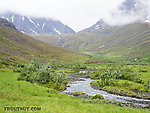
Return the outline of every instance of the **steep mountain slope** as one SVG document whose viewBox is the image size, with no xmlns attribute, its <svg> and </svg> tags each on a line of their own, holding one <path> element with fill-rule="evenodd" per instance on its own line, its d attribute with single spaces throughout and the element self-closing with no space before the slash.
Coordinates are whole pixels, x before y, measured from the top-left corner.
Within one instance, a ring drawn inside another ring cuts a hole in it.
<svg viewBox="0 0 150 113">
<path fill-rule="evenodd" d="M 44 42 L 55 46 L 59 46 L 58 42 L 57 37 L 49 34 L 29 34 L 30 36 L 36 39 Z"/>
<path fill-rule="evenodd" d="M 71 48 L 70 44 L 69 46 L 67 42 L 60 37 L 60 35 L 56 36 L 54 36 L 47 34 L 30 34 L 30 36 L 32 36 L 34 38 L 42 41 L 50 44 L 55 46 L 59 46 L 65 48 Z"/>
<path fill-rule="evenodd" d="M 96 31 L 95 31 L 88 33 L 79 33 L 75 35 L 72 34 L 68 35 L 62 35 L 61 38 L 67 42 L 73 49 L 88 53 L 100 56 L 108 57 L 112 57 L 129 58 L 134 58 L 138 57 L 143 58 L 150 57 L 150 24 L 148 23 L 133 23 L 135 24 L 130 24 L 119 27 L 115 27 L 107 29 Z"/>
<path fill-rule="evenodd" d="M 90 32 L 95 31 L 100 29 L 104 29 L 111 28 L 109 27 L 111 26 L 106 23 L 101 19 L 99 21 L 90 27 L 85 29 L 79 32 Z"/>
<path fill-rule="evenodd" d="M 1 24 L 11 28 L 17 30 L 13 23 L 8 22 L 6 19 L 0 18 L 0 22 Z"/>
<path fill-rule="evenodd" d="M 30 60 L 34 58 L 38 58 L 44 61 L 48 61 L 55 60 L 61 62 L 77 62 L 75 61 L 83 62 L 89 59 L 89 56 L 85 55 L 82 55 L 78 53 L 75 53 L 75 52 L 63 49 L 51 45 L 37 40 L 20 32 L 0 24 L 0 60 L 4 60 L 5 61 L 18 63 L 20 62 L 24 62 Z"/>
<path fill-rule="evenodd" d="M 24 16 L 10 12 L 7 13 L 1 14 L 0 13 L 0 17 L 7 19 L 8 21 L 13 23 L 19 31 L 24 32 L 22 33 L 35 34 L 50 34 L 54 35 L 66 33 L 75 33 L 72 29 L 60 22 L 61 21 L 50 19 L 42 18 L 34 17 L 30 17 Z"/>
</svg>

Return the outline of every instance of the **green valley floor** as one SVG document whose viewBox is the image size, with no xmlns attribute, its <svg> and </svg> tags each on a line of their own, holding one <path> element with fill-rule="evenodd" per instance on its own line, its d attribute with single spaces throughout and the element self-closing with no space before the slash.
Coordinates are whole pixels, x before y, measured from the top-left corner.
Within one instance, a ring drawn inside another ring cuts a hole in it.
<svg viewBox="0 0 150 113">
<path fill-rule="evenodd" d="M 65 94 L 61 94 L 56 91 L 52 89 L 41 86 L 31 83 L 24 81 L 17 81 L 17 77 L 20 75 L 17 73 L 15 73 L 11 70 L 4 69 L 0 69 L 0 113 L 10 112 L 15 113 L 28 113 L 32 112 L 41 113 L 149 113 L 149 111 L 147 110 L 129 108 L 125 107 L 121 107 L 109 104 L 100 104 L 84 103 L 83 100 L 76 97 L 72 97 Z M 29 107 L 30 109 L 27 111 L 19 110 L 21 111 L 9 111 L 9 112 L 4 110 L 4 107 Z M 34 110 L 34 109 L 31 110 L 31 107 L 38 107 L 38 108 Z"/>
</svg>

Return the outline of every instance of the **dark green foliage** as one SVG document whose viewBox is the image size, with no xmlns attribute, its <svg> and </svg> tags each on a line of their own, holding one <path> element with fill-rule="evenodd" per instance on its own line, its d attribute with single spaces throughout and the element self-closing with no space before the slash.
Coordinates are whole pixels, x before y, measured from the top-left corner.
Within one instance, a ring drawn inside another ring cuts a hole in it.
<svg viewBox="0 0 150 113">
<path fill-rule="evenodd" d="M 101 83 L 97 83 L 101 86 L 110 85 L 116 84 L 115 82 L 120 79 L 125 80 L 133 81 L 137 83 L 143 83 L 142 78 L 134 71 L 130 68 L 124 67 L 126 68 L 122 67 L 119 67 L 115 68 L 116 67 L 109 69 L 109 68 L 106 70 L 101 70 L 98 72 L 93 73 L 94 75 L 97 79 L 101 79 Z"/>
<path fill-rule="evenodd" d="M 20 77 L 19 75 L 18 80 L 24 80 L 28 81 L 32 83 L 36 83 L 45 85 L 49 87 L 52 87 L 58 90 L 63 90 L 65 88 L 64 85 L 67 84 L 68 77 L 65 73 L 61 73 L 56 71 L 57 68 L 58 67 L 53 64 L 55 63 L 49 64 L 51 63 L 46 64 L 42 63 L 37 60 L 33 60 L 31 63 L 27 64 L 22 68 L 21 67 L 20 73 Z"/>
<path fill-rule="evenodd" d="M 76 96 L 84 95 L 86 93 L 82 92 L 74 92 L 73 95 Z"/>
<path fill-rule="evenodd" d="M 1 60 L 0 61 L 0 65 L 9 65 L 9 63 L 5 61 Z"/>
<path fill-rule="evenodd" d="M 150 88 L 150 81 L 149 79 L 145 85 L 144 86 L 146 87 L 144 87 L 147 92 Z"/>
<path fill-rule="evenodd" d="M 96 95 L 91 98 L 94 99 L 104 99 L 104 97 L 102 95 L 98 94 L 96 94 Z"/>
<path fill-rule="evenodd" d="M 74 72 L 76 73 L 80 71 L 78 67 L 74 66 L 73 69 Z"/>
</svg>

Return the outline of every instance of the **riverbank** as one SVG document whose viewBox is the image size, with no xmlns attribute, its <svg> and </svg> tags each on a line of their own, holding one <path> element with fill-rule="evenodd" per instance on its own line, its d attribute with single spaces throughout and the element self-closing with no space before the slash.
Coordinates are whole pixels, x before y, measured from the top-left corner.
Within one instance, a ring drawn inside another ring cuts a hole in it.
<svg viewBox="0 0 150 113">
<path fill-rule="evenodd" d="M 78 95 L 77 97 L 85 99 L 89 99 L 87 100 L 92 101 L 94 100 L 91 100 L 92 96 L 96 94 L 100 94 L 103 95 L 106 100 L 107 101 L 111 101 L 108 103 L 112 103 L 112 104 L 120 106 L 120 105 L 123 106 L 135 108 L 150 109 L 150 101 L 146 99 L 141 99 L 133 97 L 129 97 L 125 95 L 120 96 L 117 94 L 111 94 L 101 90 L 99 90 L 103 88 L 102 87 L 98 87 L 95 85 L 91 85 L 90 83 L 95 80 L 93 80 L 89 78 L 85 77 L 87 76 L 82 76 L 74 74 L 70 74 L 72 75 L 70 76 L 74 78 L 72 82 L 68 84 L 68 86 L 64 92 L 65 93 L 69 95 L 74 96 L 73 93 L 76 92 L 83 92 L 86 94 Z"/>
<path fill-rule="evenodd" d="M 150 100 L 150 93 L 148 92 L 140 92 L 137 90 L 132 89 L 131 87 L 136 87 L 136 85 L 138 85 L 143 86 L 140 84 L 136 84 L 132 82 L 123 80 L 119 80 L 121 81 L 121 84 L 126 84 L 124 83 L 129 84 L 133 85 L 132 86 L 124 87 L 123 85 L 122 87 L 116 86 L 107 85 L 109 86 L 103 86 L 103 87 L 98 85 L 98 82 L 100 81 L 96 80 L 94 82 L 93 80 L 90 84 L 92 85 L 90 86 L 98 90 L 102 90 L 112 94 L 118 94 L 116 95 L 127 96 L 135 98 L 134 97 L 141 99 L 145 99 Z M 118 83 L 119 85 L 119 81 L 118 79 Z"/>
<path fill-rule="evenodd" d="M 74 95 L 75 94 L 71 92 L 67 92 L 64 94 L 66 94 L 73 97 L 77 97 L 83 99 L 83 102 L 86 103 L 101 104 L 112 104 L 116 106 L 125 107 L 133 108 L 140 109 L 146 109 L 150 111 L 150 107 L 148 102 L 142 102 L 134 101 L 135 100 L 124 103 L 125 102 L 117 102 L 112 100 L 104 99 L 92 99 L 93 96 L 90 96 L 86 94 Z M 140 103 L 138 104 L 133 104 L 133 101 L 136 103 Z"/>
<path fill-rule="evenodd" d="M 8 112 L 4 110 L 4 107 L 8 106 L 9 107 L 20 107 L 18 106 L 27 107 L 41 107 L 41 109 L 34 111 L 28 110 L 30 111 L 11 111 L 9 112 L 21 113 L 19 112 L 28 113 L 36 112 L 39 113 L 47 113 L 45 112 L 52 113 L 78 113 L 111 113 L 123 113 L 127 112 L 132 113 L 149 113 L 149 111 L 147 110 L 135 109 L 124 107 L 115 106 L 110 104 L 102 104 L 86 102 L 81 99 L 69 96 L 65 94 L 61 94 L 56 91 L 56 90 L 49 88 L 48 88 L 24 81 L 17 81 L 19 74 L 17 73 L 12 72 L 12 70 L 0 69 L 0 110 L 2 113 L 6 113 Z"/>
</svg>

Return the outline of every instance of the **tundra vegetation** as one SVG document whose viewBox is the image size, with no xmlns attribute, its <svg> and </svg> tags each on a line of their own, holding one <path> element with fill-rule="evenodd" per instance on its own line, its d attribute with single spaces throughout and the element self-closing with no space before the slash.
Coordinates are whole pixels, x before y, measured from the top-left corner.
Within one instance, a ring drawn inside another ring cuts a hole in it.
<svg viewBox="0 0 150 113">
<path fill-rule="evenodd" d="M 148 64 L 141 64 L 131 63 L 123 64 L 110 63 L 106 64 L 94 65 L 95 67 L 92 69 L 96 68 L 94 69 L 98 70 L 92 73 L 88 74 L 88 76 L 96 80 L 94 81 L 92 81 L 91 84 L 95 85 L 98 87 L 111 93 L 116 93 L 116 94 L 132 96 L 139 97 L 139 98 L 143 97 L 147 97 L 147 95 L 143 93 L 139 94 L 139 92 L 146 92 L 150 93 L 150 83 L 149 85 L 150 77 L 149 75 L 150 71 L 150 65 Z M 89 67 L 91 67 L 90 65 Z"/>
<path fill-rule="evenodd" d="M 41 62 L 37 60 L 34 60 L 26 64 L 20 64 L 13 66 L 6 62 L 0 62 L 1 67 L 0 72 L 0 111 L 5 112 L 3 107 L 6 106 L 15 106 L 13 105 L 20 106 L 41 106 L 43 110 L 38 112 L 66 112 L 70 113 L 70 112 L 74 113 L 79 112 L 95 112 L 99 113 L 108 112 L 112 112 L 116 113 L 117 112 L 121 113 L 128 112 L 137 112 L 148 113 L 148 110 L 136 109 L 112 105 L 110 102 L 103 100 L 103 96 L 99 95 L 94 95 L 92 100 L 83 99 L 76 97 L 70 97 L 65 94 L 61 94 L 57 91 L 62 91 L 65 89 L 66 85 L 69 81 L 70 73 L 74 73 L 79 74 L 95 79 L 91 84 L 94 84 L 98 86 L 103 88 L 103 90 L 112 91 L 112 93 L 118 93 L 114 91 L 120 92 L 124 94 L 130 94 L 137 96 L 136 92 L 149 92 L 149 84 L 148 79 L 149 81 L 150 65 L 148 64 L 139 64 L 134 63 L 126 64 L 119 65 L 121 64 L 113 62 L 94 63 L 82 64 L 83 63 L 66 64 L 62 64 L 57 62 L 45 63 Z M 80 73 L 80 70 L 84 70 L 91 71 L 91 73 Z M 84 95 L 84 92 L 77 92 L 73 95 Z M 1 69 L 4 68 L 6 69 Z M 14 69 L 12 70 L 9 69 Z"/>
</svg>

